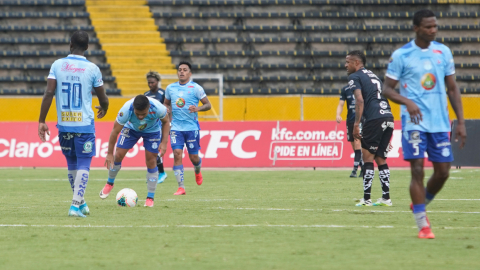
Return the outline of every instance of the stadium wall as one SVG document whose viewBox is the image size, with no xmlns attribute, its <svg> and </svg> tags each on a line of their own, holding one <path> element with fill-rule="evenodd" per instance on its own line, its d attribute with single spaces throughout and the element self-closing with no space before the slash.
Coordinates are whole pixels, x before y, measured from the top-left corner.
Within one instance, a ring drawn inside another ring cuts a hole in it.
<svg viewBox="0 0 480 270">
<path fill-rule="evenodd" d="M 298 96 L 228 96 L 224 98 L 224 121 L 299 121 L 303 120 L 308 121 L 334 121 L 339 98 L 336 96 Z M 38 121 L 42 97 L 4 97 L 0 99 L 0 122 L 25 122 Z M 478 107 L 480 103 L 480 95 L 462 96 L 465 119 L 480 119 L 480 111 Z M 117 113 L 126 101 L 131 98 L 110 97 L 110 107 L 109 112 L 105 118 L 96 121 L 113 121 Z M 217 96 L 209 96 L 214 110 L 199 115 L 214 115 L 219 112 L 218 108 L 219 100 Z M 56 121 L 56 111 L 55 104 L 53 102 L 46 121 Z M 400 110 L 398 104 L 391 104 L 395 119 L 399 119 Z M 449 105 L 451 119 L 456 119 L 455 114 Z M 98 100 L 94 97 L 93 102 L 93 106 L 98 106 Z M 345 120 L 347 110 L 344 108 L 342 116 Z M 209 119 L 200 119 L 203 121 L 217 121 L 211 118 Z"/>
</svg>

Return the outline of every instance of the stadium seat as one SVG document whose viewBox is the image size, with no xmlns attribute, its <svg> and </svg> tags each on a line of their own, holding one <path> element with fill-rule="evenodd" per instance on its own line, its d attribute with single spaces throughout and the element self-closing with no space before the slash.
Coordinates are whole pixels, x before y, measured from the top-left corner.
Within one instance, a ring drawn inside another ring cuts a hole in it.
<svg viewBox="0 0 480 270">
<path fill-rule="evenodd" d="M 45 89 L 2 89 L 4 88 L 0 89 L 0 95 L 43 95 L 45 91 Z M 109 95 L 120 95 L 122 90 L 118 89 L 107 89 L 105 90 L 108 96 Z"/>
<path fill-rule="evenodd" d="M 49 70 L 51 66 L 50 64 L 0 64 L 0 69 L 15 69 L 34 70 Z M 109 69 L 110 67 L 110 65 L 105 63 L 97 64 L 97 66 L 101 69 Z"/>
<path fill-rule="evenodd" d="M 1 5 L 8 6 L 83 6 L 85 5 L 85 1 L 83 0 L 3 0 Z"/>
<path fill-rule="evenodd" d="M 290 69 L 340 69 L 344 70 L 345 68 L 344 63 L 315 63 L 317 64 L 310 63 L 296 64 L 298 63 L 286 64 L 266 64 L 256 63 L 254 64 L 193 64 L 192 67 L 195 70 L 225 69 Z M 386 69 L 389 64 L 383 63 L 368 63 L 364 66 L 369 69 Z M 480 63 L 455 63 L 455 68 L 480 68 Z M 0 68 L 2 68 L 1 64 Z"/>
<path fill-rule="evenodd" d="M 0 77 L 0 82 L 45 82 L 47 81 L 47 77 L 45 76 L 25 76 L 21 77 L 17 76 L 8 76 L 4 77 Z M 115 81 L 115 77 L 109 76 L 103 76 L 103 81 L 106 82 L 111 82 Z"/>
<path fill-rule="evenodd" d="M 70 43 L 70 39 L 61 39 L 47 38 L 43 39 L 31 38 L 0 38 L 0 44 L 68 44 Z M 96 38 L 90 38 L 89 41 L 90 44 L 96 44 L 100 41 Z"/>
<path fill-rule="evenodd" d="M 270 81 L 274 82 L 293 81 L 339 81 L 348 82 L 348 76 L 346 75 L 344 76 L 224 76 L 224 82 L 249 82 Z M 480 81 L 480 76 L 476 75 L 457 75 L 456 78 L 457 81 Z M 214 81 L 217 79 L 196 79 L 196 81 Z M 2 79 L 0 76 L 0 82 Z"/>
<path fill-rule="evenodd" d="M 91 26 L 41 26 L 31 25 L 27 26 L 15 25 L 0 25 L 0 31 L 11 32 L 30 32 L 51 31 L 75 31 L 79 30 L 88 31 L 93 31 L 95 27 Z"/>
<path fill-rule="evenodd" d="M 71 53 L 68 51 L 0 51 L 0 56 L 19 57 L 41 56 L 63 56 L 65 57 Z M 106 52 L 99 50 L 87 50 L 85 53 L 86 56 L 104 56 Z"/>
<path fill-rule="evenodd" d="M 259 6 L 266 5 L 264 6 L 277 5 L 417 5 L 440 4 L 462 4 L 475 3 L 475 0 L 400 0 L 328 0 L 149 0 L 147 5 L 154 6 L 234 6 Z"/>
<path fill-rule="evenodd" d="M 0 18 L 89 18 L 89 13 L 85 12 L 0 12 Z"/>
</svg>

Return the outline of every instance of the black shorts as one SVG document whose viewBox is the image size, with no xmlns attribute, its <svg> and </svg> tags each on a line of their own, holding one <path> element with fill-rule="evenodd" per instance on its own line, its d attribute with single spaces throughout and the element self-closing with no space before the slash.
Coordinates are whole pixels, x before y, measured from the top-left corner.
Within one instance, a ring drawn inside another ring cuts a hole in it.
<svg viewBox="0 0 480 270">
<path fill-rule="evenodd" d="M 347 141 L 352 142 L 355 140 L 353 136 L 353 134 L 354 122 L 347 122 Z M 361 134 L 362 132 L 362 123 L 359 124 L 360 132 Z"/>
<path fill-rule="evenodd" d="M 389 150 L 390 141 L 393 134 L 394 126 L 393 117 L 385 118 L 374 119 L 365 123 L 364 122 L 362 133 L 362 141 L 361 139 L 362 148 L 367 150 L 371 153 L 383 158 L 386 158 Z"/>
</svg>

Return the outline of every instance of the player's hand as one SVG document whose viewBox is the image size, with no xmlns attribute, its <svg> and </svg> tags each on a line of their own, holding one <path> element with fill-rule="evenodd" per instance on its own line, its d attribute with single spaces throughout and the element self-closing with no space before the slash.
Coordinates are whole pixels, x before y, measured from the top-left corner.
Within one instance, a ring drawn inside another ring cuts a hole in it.
<svg viewBox="0 0 480 270">
<path fill-rule="evenodd" d="M 419 108 L 413 101 L 409 101 L 409 102 L 405 104 L 407 108 L 408 113 L 409 113 L 411 118 L 411 122 L 418 124 L 422 121 L 423 121 L 423 116 Z"/>
<path fill-rule="evenodd" d="M 458 141 L 460 137 L 460 148 L 461 150 L 464 146 L 466 142 L 466 137 L 467 137 L 465 124 L 460 124 L 457 122 L 458 123 L 455 128 L 455 142 L 459 142 Z"/>
<path fill-rule="evenodd" d="M 38 130 L 38 135 L 41 141 L 44 142 L 46 141 L 46 134 L 49 135 L 50 135 L 50 132 L 48 126 L 47 127 L 46 123 L 39 123 Z"/>
<path fill-rule="evenodd" d="M 361 134 L 360 133 L 360 129 L 358 124 L 354 124 L 353 131 L 353 137 L 356 139 L 361 140 L 362 138 Z"/>
<path fill-rule="evenodd" d="M 114 163 L 114 159 L 113 154 L 108 153 L 106 157 L 105 164 L 104 164 L 108 170 L 113 169 Z"/>
<path fill-rule="evenodd" d="M 94 107 L 98 110 L 97 114 L 97 118 L 100 119 L 104 117 L 106 115 L 107 111 L 106 111 L 100 106 L 96 106 Z"/>
<path fill-rule="evenodd" d="M 165 155 L 167 148 L 167 143 L 160 143 L 158 150 L 159 150 L 160 156 L 161 157 L 163 157 Z"/>
<path fill-rule="evenodd" d="M 198 107 L 194 106 L 195 105 L 190 105 L 188 109 L 189 109 L 190 113 L 193 113 L 198 112 Z"/>
<path fill-rule="evenodd" d="M 340 123 L 342 121 L 342 117 L 338 115 L 337 117 L 336 115 L 336 119 L 337 123 Z"/>
</svg>

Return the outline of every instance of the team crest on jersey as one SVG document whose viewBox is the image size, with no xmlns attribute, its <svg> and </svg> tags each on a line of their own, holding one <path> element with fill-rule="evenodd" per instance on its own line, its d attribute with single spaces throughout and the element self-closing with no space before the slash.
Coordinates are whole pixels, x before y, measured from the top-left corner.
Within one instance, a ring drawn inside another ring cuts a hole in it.
<svg viewBox="0 0 480 270">
<path fill-rule="evenodd" d="M 348 82 L 349 86 L 350 86 L 354 84 L 354 82 L 355 81 L 351 80 Z"/>
<path fill-rule="evenodd" d="M 152 147 L 153 149 L 157 149 L 158 147 L 158 143 L 154 142 L 153 144 L 152 142 Z"/>
<path fill-rule="evenodd" d="M 182 98 L 178 98 L 175 103 L 176 103 L 177 107 L 182 108 L 185 106 L 185 100 Z"/>
<path fill-rule="evenodd" d="M 380 104 L 379 104 L 382 109 L 386 109 L 388 106 L 387 102 L 383 101 L 381 101 Z"/>
<path fill-rule="evenodd" d="M 119 115 L 121 117 L 123 117 L 123 112 L 120 112 Z"/>
<path fill-rule="evenodd" d="M 426 90 L 432 90 L 436 85 L 436 76 L 431 73 L 427 73 L 423 75 L 421 79 L 421 83 L 422 87 Z"/>
<path fill-rule="evenodd" d="M 147 127 L 147 123 L 143 124 L 138 127 L 139 130 L 143 130 Z"/>
<path fill-rule="evenodd" d="M 83 153 L 88 153 L 92 152 L 93 144 L 93 143 L 89 141 L 87 142 L 83 145 L 84 150 Z"/>
</svg>

